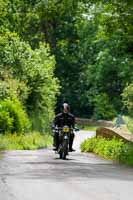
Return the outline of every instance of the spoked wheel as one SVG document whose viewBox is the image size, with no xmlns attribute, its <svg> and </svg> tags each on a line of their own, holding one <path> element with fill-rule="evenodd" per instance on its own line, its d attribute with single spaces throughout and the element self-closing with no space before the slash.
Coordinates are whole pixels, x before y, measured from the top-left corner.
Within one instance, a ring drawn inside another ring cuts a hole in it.
<svg viewBox="0 0 133 200">
<path fill-rule="evenodd" d="M 61 160 L 63 157 L 63 146 L 60 144 L 58 151 L 60 158 Z"/>
<path fill-rule="evenodd" d="M 62 151 L 63 149 L 62 154 L 62 159 L 64 159 L 65 160 L 68 153 L 68 140 L 64 140 L 63 143 L 63 147 Z"/>
<path fill-rule="evenodd" d="M 67 154 L 68 156 L 68 140 L 64 140 L 63 142 L 59 147 L 58 154 L 59 152 L 60 158 L 60 159 L 64 159 L 65 161 Z"/>
<path fill-rule="evenodd" d="M 65 151 L 61 151 L 59 155 L 60 155 L 60 159 L 61 159 L 65 160 L 66 158 L 67 153 Z"/>
<path fill-rule="evenodd" d="M 62 159 L 65 160 L 66 158 L 66 154 L 67 156 L 66 152 L 63 152 L 62 155 Z"/>
<path fill-rule="evenodd" d="M 60 159 L 63 159 L 63 155 L 61 151 L 60 153 L 59 156 L 60 154 Z"/>
<path fill-rule="evenodd" d="M 67 153 L 65 152 L 63 148 L 62 148 L 59 153 L 60 157 L 60 159 L 64 159 L 65 161 Z"/>
</svg>

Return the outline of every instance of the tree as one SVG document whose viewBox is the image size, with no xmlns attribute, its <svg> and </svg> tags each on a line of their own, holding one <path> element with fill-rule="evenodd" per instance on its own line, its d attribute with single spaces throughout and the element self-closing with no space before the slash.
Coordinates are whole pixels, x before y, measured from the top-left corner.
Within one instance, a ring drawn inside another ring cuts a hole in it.
<svg viewBox="0 0 133 200">
<path fill-rule="evenodd" d="M 0 95 L 2 99 L 9 97 L 11 98 L 15 96 L 22 102 L 26 109 L 29 116 L 32 121 L 33 128 L 38 130 L 43 131 L 49 127 L 49 123 L 52 119 L 53 115 L 54 106 L 58 89 L 57 79 L 55 78 L 53 73 L 55 64 L 54 56 L 51 56 L 48 45 L 44 44 L 40 44 L 40 46 L 38 49 L 32 50 L 29 44 L 20 40 L 18 36 L 9 32 L 0 36 L 0 49 L 1 49 L 0 53 L 1 59 L 0 63 L 1 77 L 0 84 L 2 88 Z M 3 87 L 7 86 L 5 89 L 3 95 Z M 36 119 L 36 128 L 34 122 Z M 14 86 L 14 83 L 18 84 Z M 6 85 L 3 84 L 6 82 Z"/>
<path fill-rule="evenodd" d="M 90 117 L 96 114 L 95 103 L 95 97 L 98 95 L 106 94 L 107 98 L 117 113 L 119 113 L 123 107 L 123 103 L 121 95 L 126 85 L 132 83 L 132 76 L 133 58 L 132 54 L 133 38 L 133 34 L 132 20 L 133 22 L 132 8 L 133 2 L 130 0 L 126 2 L 122 0 L 117 1 L 113 0 L 106 1 L 102 0 L 90 0 L 89 2 L 86 0 L 39 0 L 22 0 L 24 1 L 16 0 L 13 1 L 9 0 L 5 2 L 1 0 L 1 7 L 0 11 L 2 15 L 0 21 L 1 33 L 5 33 L 7 29 L 11 32 L 16 32 L 24 43 L 20 46 L 26 46 L 28 41 L 30 45 L 24 48 L 30 49 L 30 53 L 36 57 L 34 52 L 40 52 L 40 42 L 45 44 L 48 43 L 51 50 L 51 53 L 55 55 L 56 64 L 53 70 L 55 75 L 60 81 L 60 96 L 58 96 L 58 106 L 64 101 L 68 101 L 71 105 L 76 115 L 81 116 Z M 28 88 L 38 88 L 40 83 L 37 76 L 34 76 L 32 72 L 28 68 L 28 64 L 25 65 L 17 71 L 17 67 L 13 64 L 17 73 L 23 82 L 29 80 Z M 32 98 L 39 94 L 34 92 L 29 94 L 31 97 L 27 104 L 30 105 L 31 98 Z M 27 72 L 32 74 L 34 77 L 27 77 Z M 24 63 L 28 61 L 32 63 L 30 59 L 24 59 Z M 19 59 L 17 60 L 16 65 L 21 65 Z M 17 53 L 16 53 L 17 57 L 22 57 Z M 39 80 L 43 78 L 39 76 Z M 36 100 L 34 104 L 36 106 Z M 33 109 L 29 107 L 28 109 Z"/>
</svg>

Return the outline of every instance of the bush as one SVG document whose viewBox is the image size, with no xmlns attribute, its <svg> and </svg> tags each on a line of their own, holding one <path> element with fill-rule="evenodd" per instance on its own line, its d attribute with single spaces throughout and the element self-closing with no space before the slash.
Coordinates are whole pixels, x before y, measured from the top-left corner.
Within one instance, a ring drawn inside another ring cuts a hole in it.
<svg viewBox="0 0 133 200">
<path fill-rule="evenodd" d="M 81 145 L 81 151 L 84 152 L 93 152 L 102 157 L 107 159 L 111 159 L 115 161 L 117 161 L 131 165 L 133 165 L 133 144 L 131 143 L 125 143 L 123 140 L 114 138 L 112 139 L 111 140 L 100 137 L 96 138 L 97 137 L 93 137 L 93 138 L 85 140 Z"/>
<path fill-rule="evenodd" d="M 15 96 L 17 98 L 21 101 L 21 103 L 25 104 L 29 93 L 29 89 L 26 84 L 26 82 L 22 81 L 19 80 L 14 78 L 13 75 L 12 75 L 10 70 L 8 70 L 2 71 L 1 69 L 0 74 L 0 99 L 3 100 L 7 98 L 11 98 Z"/>
<path fill-rule="evenodd" d="M 13 98 L 15 99 L 6 99 L 2 101 L 0 101 L 0 126 L 1 132 L 3 129 L 3 132 L 8 132 L 12 133 L 14 132 L 21 133 L 25 132 L 27 128 L 28 128 L 30 123 L 29 122 L 28 118 L 25 111 L 24 110 L 21 104 L 17 98 Z"/>
</svg>

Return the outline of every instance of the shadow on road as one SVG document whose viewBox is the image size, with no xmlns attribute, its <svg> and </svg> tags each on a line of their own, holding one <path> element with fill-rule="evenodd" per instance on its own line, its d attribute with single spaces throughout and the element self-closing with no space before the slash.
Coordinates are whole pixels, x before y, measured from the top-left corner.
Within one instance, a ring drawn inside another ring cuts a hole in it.
<svg viewBox="0 0 133 200">
<path fill-rule="evenodd" d="M 56 162 L 43 162 L 38 165 L 46 165 L 50 167 L 46 169 L 33 169 L 30 171 L 26 171 L 26 174 L 28 177 L 40 179 L 46 178 L 44 179 L 51 179 L 62 180 L 72 178 L 80 178 L 89 179 L 87 178 L 106 179 L 113 179 L 124 180 L 133 181 L 133 169 L 129 168 L 125 168 L 124 166 L 116 166 L 109 164 L 91 164 L 93 163 L 86 164 L 68 161 L 70 162 L 65 162 L 60 163 Z M 36 163 L 30 163 L 33 165 Z"/>
<path fill-rule="evenodd" d="M 37 157 L 32 157 L 32 153 L 30 158 L 29 156 L 28 158 L 25 153 L 24 156 L 18 154 L 18 158 L 14 155 L 15 156 L 10 156 L 4 160 L 4 163 L 6 163 L 6 167 L 1 169 L 1 166 L 0 169 L 0 176 L 12 177 L 16 178 L 33 179 L 43 179 L 60 181 L 64 181 L 70 179 L 72 179 L 76 181 L 92 179 L 107 179 L 124 180 L 133 181 L 133 168 L 128 167 L 121 165 L 113 164 L 110 162 L 101 160 L 97 158 L 95 158 L 95 159 L 88 155 L 87 157 L 81 154 L 74 155 L 69 158 L 67 159 L 69 160 L 61 160 L 57 158 L 54 158 L 53 155 L 47 155 L 41 156 L 44 154 L 39 155 L 38 153 Z M 27 154 L 30 156 L 29 153 Z"/>
</svg>

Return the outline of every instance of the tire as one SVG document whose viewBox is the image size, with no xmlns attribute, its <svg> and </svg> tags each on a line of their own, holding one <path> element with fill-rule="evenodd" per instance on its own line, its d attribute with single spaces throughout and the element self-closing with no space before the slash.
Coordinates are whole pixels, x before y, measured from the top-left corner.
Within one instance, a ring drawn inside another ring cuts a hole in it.
<svg viewBox="0 0 133 200">
<path fill-rule="evenodd" d="M 64 159 L 65 161 L 66 157 L 67 153 L 68 155 L 68 140 L 64 140 L 63 143 L 62 155 L 62 159 Z"/>
<path fill-rule="evenodd" d="M 64 159 L 63 158 L 62 150 L 59 155 L 60 155 L 60 159 Z"/>
<path fill-rule="evenodd" d="M 67 159 L 66 158 L 66 154 L 67 153 L 63 152 L 62 157 L 63 160 Z"/>
<path fill-rule="evenodd" d="M 60 149 L 59 156 L 60 154 L 60 159 L 66 160 L 64 159 L 66 159 L 66 155 L 67 155 L 65 151 L 64 150 L 63 148 L 61 151 Z"/>
<path fill-rule="evenodd" d="M 58 154 L 59 152 L 60 159 L 62 159 L 62 154 L 63 156 L 62 151 L 63 153 L 63 148 L 61 144 L 60 143 L 58 150 Z"/>
</svg>

